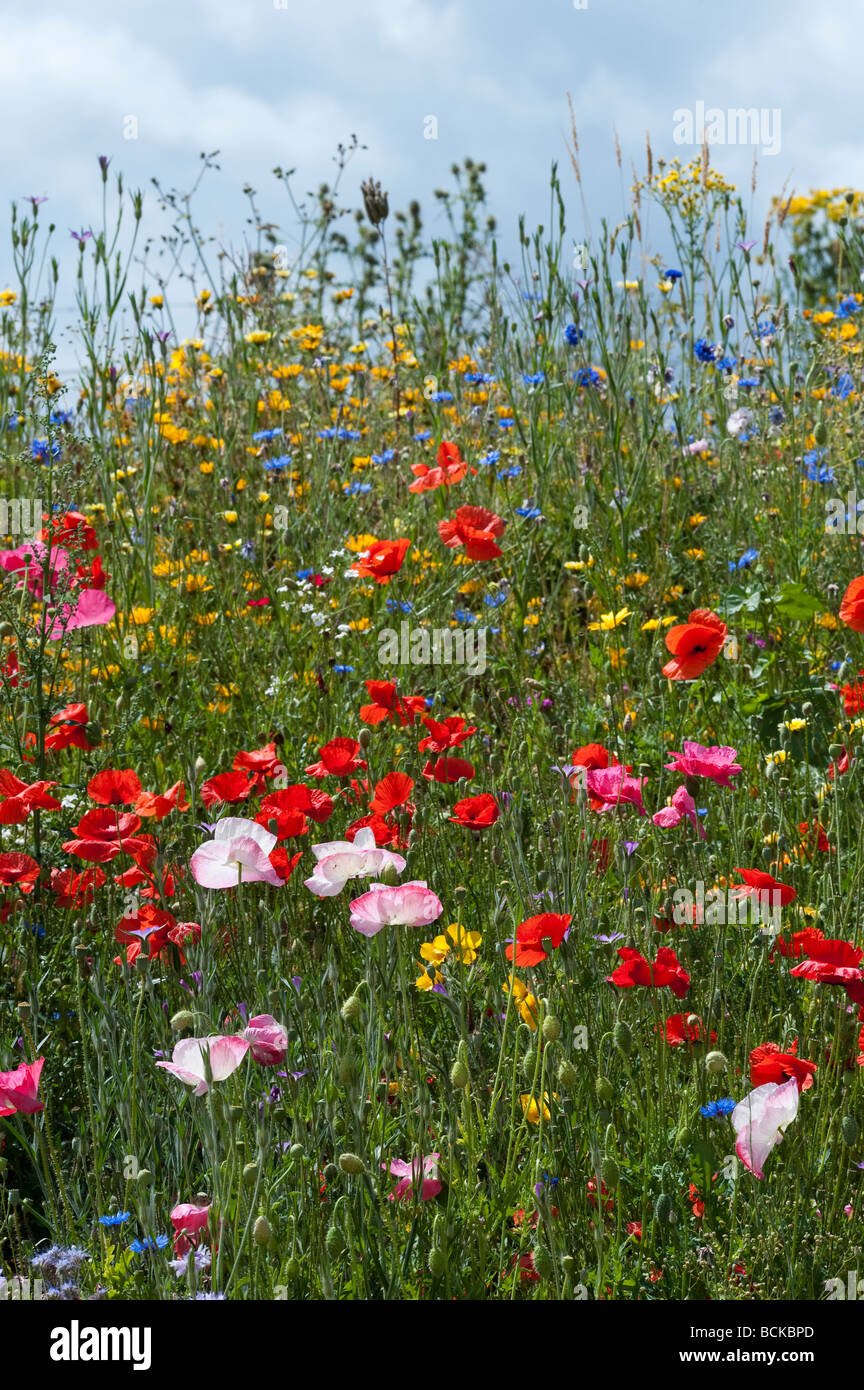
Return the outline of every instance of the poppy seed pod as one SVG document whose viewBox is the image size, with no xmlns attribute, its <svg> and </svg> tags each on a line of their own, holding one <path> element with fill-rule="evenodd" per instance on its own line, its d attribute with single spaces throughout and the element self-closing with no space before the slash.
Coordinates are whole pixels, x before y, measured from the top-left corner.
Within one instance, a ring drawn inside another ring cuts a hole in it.
<svg viewBox="0 0 864 1390">
<path fill-rule="evenodd" d="M 343 1173 L 350 1176 L 360 1176 L 365 1170 L 365 1166 L 363 1160 L 357 1155 L 353 1153 L 347 1152 L 339 1156 L 339 1166 Z"/>
<path fill-rule="evenodd" d="M 715 1050 L 707 1054 L 705 1061 L 705 1066 L 707 1071 L 712 1074 L 719 1074 L 723 1072 L 727 1069 L 728 1065 L 727 1059 L 723 1053 Z"/>
<path fill-rule="evenodd" d="M 369 748 L 372 738 L 371 730 L 368 728 L 363 728 L 358 735 L 358 741 L 361 747 L 365 750 Z"/>
</svg>

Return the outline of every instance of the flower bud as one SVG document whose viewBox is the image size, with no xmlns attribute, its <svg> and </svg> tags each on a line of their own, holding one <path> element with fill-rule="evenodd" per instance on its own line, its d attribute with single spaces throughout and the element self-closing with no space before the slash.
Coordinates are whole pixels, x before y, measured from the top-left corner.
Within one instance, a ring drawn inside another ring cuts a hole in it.
<svg viewBox="0 0 864 1390">
<path fill-rule="evenodd" d="M 372 742 L 372 735 L 371 731 L 368 727 L 364 727 L 358 734 L 358 741 L 362 749 L 367 750 Z"/>
<path fill-rule="evenodd" d="M 329 1163 L 323 1168 L 323 1176 L 326 1183 L 331 1184 L 338 1178 L 339 1171 L 335 1164 Z"/>
<path fill-rule="evenodd" d="M 613 1033 L 613 1038 L 615 1045 L 621 1053 L 625 1056 L 631 1055 L 633 1048 L 633 1037 L 631 1029 L 623 1020 L 619 1020 L 616 1024 Z"/>
<path fill-rule="evenodd" d="M 259 1215 L 256 1219 L 253 1228 L 253 1238 L 255 1243 L 260 1247 L 265 1247 L 271 1244 L 273 1237 L 273 1233 L 270 1224 L 265 1216 Z"/>
<path fill-rule="evenodd" d="M 439 1246 L 434 1246 L 430 1251 L 428 1261 L 428 1265 L 429 1271 L 433 1278 L 439 1279 L 445 1276 L 447 1268 L 447 1263 L 444 1251 Z"/>
<path fill-rule="evenodd" d="M 841 1125 L 841 1132 L 843 1140 L 848 1146 L 852 1147 L 856 1145 L 860 1136 L 860 1129 L 856 1118 L 852 1114 L 847 1114 L 842 1118 Z"/>
<path fill-rule="evenodd" d="M 560 1020 L 555 1016 L 551 1014 L 547 1014 L 542 1023 L 542 1034 L 545 1042 L 550 1043 L 556 1042 L 561 1037 L 562 1027 Z"/>
<path fill-rule="evenodd" d="M 657 1198 L 654 1207 L 654 1216 L 659 1225 L 666 1224 L 670 1221 L 672 1213 L 672 1207 L 671 1200 L 666 1192 L 661 1192 Z"/>
<path fill-rule="evenodd" d="M 557 1079 L 560 1086 L 565 1090 L 573 1089 L 577 1085 L 579 1078 L 579 1074 L 577 1070 L 568 1059 L 563 1058 L 560 1063 L 557 1072 Z"/>
<path fill-rule="evenodd" d="M 614 1092 L 611 1084 L 607 1077 L 602 1076 L 598 1076 L 595 1082 L 595 1093 L 599 1101 L 603 1107 L 611 1108 L 614 1098 Z"/>
<path fill-rule="evenodd" d="M 353 1153 L 347 1152 L 339 1156 L 339 1166 L 343 1173 L 350 1176 L 358 1176 L 365 1171 L 365 1166 L 363 1160 L 357 1155 Z"/>
<path fill-rule="evenodd" d="M 554 1262 L 548 1250 L 543 1245 L 537 1245 L 533 1252 L 533 1266 L 536 1273 L 544 1280 L 548 1280 L 552 1278 L 554 1274 Z"/>
<path fill-rule="evenodd" d="M 713 1051 L 708 1053 L 705 1059 L 705 1065 L 710 1074 L 719 1074 L 725 1071 L 728 1065 L 725 1055 L 719 1051 Z"/>
<path fill-rule="evenodd" d="M 195 1016 L 190 1010 L 180 1010 L 171 1017 L 170 1025 L 173 1030 L 178 1032 L 190 1030 L 194 1027 L 195 1021 Z"/>
<path fill-rule="evenodd" d="M 258 1163 L 250 1162 L 245 1165 L 242 1172 L 242 1181 L 244 1186 L 254 1188 L 258 1179 L 259 1173 Z"/>
<path fill-rule="evenodd" d="M 327 1232 L 325 1239 L 325 1247 L 328 1255 L 331 1260 L 336 1260 L 344 1253 L 345 1247 L 345 1243 L 343 1235 L 339 1228 L 335 1225 L 331 1225 Z"/>
<path fill-rule="evenodd" d="M 602 1160 L 601 1167 L 601 1177 L 606 1186 L 611 1189 L 617 1186 L 620 1180 L 620 1171 L 617 1162 L 610 1155 Z"/>
<path fill-rule="evenodd" d="M 356 1018 L 360 1015 L 362 1008 L 362 1001 L 358 996 L 352 994 L 344 1003 L 341 1008 L 340 1013 L 341 1017 L 346 1021 Z"/>
</svg>

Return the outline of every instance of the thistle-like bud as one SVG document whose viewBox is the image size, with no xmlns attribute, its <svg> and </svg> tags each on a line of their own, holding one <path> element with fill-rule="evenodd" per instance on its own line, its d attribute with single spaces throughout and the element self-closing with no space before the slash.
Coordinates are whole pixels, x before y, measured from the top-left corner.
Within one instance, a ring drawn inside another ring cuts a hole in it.
<svg viewBox="0 0 864 1390">
<path fill-rule="evenodd" d="M 180 1032 L 189 1030 L 193 1028 L 195 1023 L 195 1016 L 190 1010 L 180 1010 L 171 1017 L 170 1024 L 171 1028 L 175 1031 Z"/>
<path fill-rule="evenodd" d="M 611 1189 L 617 1186 L 620 1180 L 620 1171 L 616 1160 L 610 1156 L 602 1159 L 601 1170 L 601 1177 L 606 1186 Z"/>
<path fill-rule="evenodd" d="M 326 1183 L 331 1184 L 338 1178 L 339 1171 L 335 1164 L 331 1163 L 326 1164 L 323 1170 L 323 1176 Z"/>
<path fill-rule="evenodd" d="M 342 1233 L 336 1225 L 332 1225 L 328 1230 L 325 1239 L 325 1247 L 328 1255 L 331 1260 L 336 1260 L 345 1251 L 345 1241 Z"/>
<path fill-rule="evenodd" d="M 559 1064 L 557 1071 L 557 1079 L 560 1086 L 565 1090 L 573 1089 L 577 1085 L 579 1078 L 579 1074 L 577 1070 L 568 1059 L 563 1058 Z"/>
<path fill-rule="evenodd" d="M 560 1020 L 555 1016 L 551 1014 L 547 1014 L 542 1023 L 542 1034 L 545 1042 L 550 1043 L 556 1042 L 561 1037 L 562 1027 Z"/>
<path fill-rule="evenodd" d="M 340 1155 L 338 1162 L 341 1170 L 344 1174 L 351 1176 L 358 1176 L 365 1171 L 365 1166 L 362 1158 L 353 1153 L 347 1152 Z"/>
<path fill-rule="evenodd" d="M 360 1015 L 362 1008 L 362 1000 L 356 995 L 351 995 L 343 1004 L 340 1011 L 341 1016 L 345 1021 L 356 1018 Z"/>
<path fill-rule="evenodd" d="M 270 1224 L 265 1216 L 259 1215 L 256 1219 L 253 1228 L 253 1238 L 255 1243 L 260 1247 L 264 1247 L 269 1246 L 273 1238 L 273 1233 Z"/>
<path fill-rule="evenodd" d="M 667 1224 L 670 1220 L 672 1213 L 672 1206 L 670 1197 L 665 1192 L 661 1192 L 658 1196 L 654 1208 L 654 1212 L 655 1218 L 659 1224 Z"/>
<path fill-rule="evenodd" d="M 544 1281 L 552 1278 L 554 1274 L 554 1262 L 547 1248 L 541 1245 L 537 1245 L 533 1252 L 533 1266 L 535 1271 Z"/>
<path fill-rule="evenodd" d="M 447 1266 L 446 1256 L 443 1250 L 439 1246 L 435 1246 L 430 1250 L 428 1264 L 429 1271 L 433 1278 L 440 1279 L 446 1274 Z"/>
<path fill-rule="evenodd" d="M 595 1082 L 595 1093 L 600 1104 L 607 1108 L 611 1108 L 614 1098 L 614 1092 L 611 1084 L 607 1077 L 602 1076 L 598 1076 Z"/>
<path fill-rule="evenodd" d="M 630 1056 L 633 1049 L 633 1035 L 631 1029 L 622 1019 L 616 1023 L 613 1033 L 614 1044 L 624 1056 Z"/>
<path fill-rule="evenodd" d="M 457 1052 L 457 1056 L 450 1070 L 450 1079 L 453 1086 L 458 1089 L 466 1089 L 470 1083 L 470 1071 L 468 1065 L 467 1051 L 464 1042 L 460 1042 Z"/>
<path fill-rule="evenodd" d="M 847 1114 L 842 1118 L 841 1125 L 841 1132 L 844 1142 L 851 1147 L 856 1145 L 860 1136 L 860 1130 L 857 1119 L 852 1114 Z"/>
<path fill-rule="evenodd" d="M 382 190 L 380 182 L 370 178 L 361 185 L 361 190 L 368 219 L 373 226 L 377 227 L 387 219 L 389 212 L 388 194 Z"/>
</svg>

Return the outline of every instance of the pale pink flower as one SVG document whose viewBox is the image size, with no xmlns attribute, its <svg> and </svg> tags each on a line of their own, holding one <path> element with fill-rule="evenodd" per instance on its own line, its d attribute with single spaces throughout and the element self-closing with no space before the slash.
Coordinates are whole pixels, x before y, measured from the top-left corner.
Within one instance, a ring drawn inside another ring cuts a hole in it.
<svg viewBox="0 0 864 1390">
<path fill-rule="evenodd" d="M 369 827 L 363 827 L 357 833 L 353 842 L 343 841 L 326 842 L 311 847 L 317 861 L 313 875 L 305 881 L 305 886 L 318 897 L 334 896 L 340 893 L 349 879 L 355 877 L 369 877 L 379 874 L 386 866 L 391 866 L 401 873 L 406 865 L 405 859 L 398 854 L 376 846 L 374 831 Z"/>
<path fill-rule="evenodd" d="M 285 1059 L 288 1049 L 288 1035 L 286 1029 L 271 1014 L 256 1015 L 250 1020 L 242 1035 L 250 1045 L 253 1059 L 261 1065 L 270 1066 L 282 1063 Z"/>
<path fill-rule="evenodd" d="M 617 765 L 600 769 L 589 769 L 586 774 L 586 787 L 591 800 L 603 802 L 598 813 L 603 814 L 616 808 L 628 804 L 634 805 L 641 816 L 647 814 L 642 803 L 642 779 L 629 776 L 623 765 Z"/>
<path fill-rule="evenodd" d="M 427 1201 L 437 1196 L 442 1189 L 442 1184 L 438 1177 L 438 1160 L 441 1154 L 437 1152 L 421 1158 L 415 1158 L 411 1163 L 400 1160 L 392 1160 L 389 1165 L 389 1172 L 400 1179 L 388 1200 L 403 1200 L 413 1197 L 415 1184 L 421 1184 L 421 1200 Z M 388 1164 L 381 1164 L 382 1168 L 387 1170 Z"/>
<path fill-rule="evenodd" d="M 713 746 L 707 747 L 695 742 L 684 740 L 682 753 L 672 752 L 673 761 L 664 766 L 687 776 L 704 777 L 713 781 L 717 785 L 723 787 L 731 786 L 730 778 L 742 772 L 742 767 L 735 762 L 736 752 L 734 748 L 723 746 Z"/>
<path fill-rule="evenodd" d="M 190 861 L 190 869 L 195 880 L 199 885 L 212 889 L 235 888 L 239 882 L 263 881 L 279 888 L 284 882 L 269 859 L 270 854 L 277 844 L 277 838 L 258 823 L 241 817 L 225 817 L 216 824 L 213 839 L 205 843 L 194 852 Z"/>
<path fill-rule="evenodd" d="M 251 1044 L 244 1037 L 214 1035 L 204 1038 L 184 1038 L 175 1045 L 171 1062 L 157 1061 L 156 1065 L 170 1072 L 186 1084 L 195 1087 L 193 1094 L 199 1097 L 209 1091 L 208 1068 L 213 1082 L 224 1080 L 240 1066 Z"/>
<path fill-rule="evenodd" d="M 685 455 L 693 455 L 704 452 L 710 449 L 710 442 L 706 437 L 693 441 L 684 447 L 683 451 Z"/>
<path fill-rule="evenodd" d="M 760 1179 L 764 1176 L 762 1169 L 765 1161 L 775 1146 L 781 1142 L 784 1130 L 797 1116 L 799 1104 L 798 1081 L 794 1076 L 784 1083 L 769 1082 L 754 1088 L 733 1110 L 731 1118 L 737 1134 L 736 1153 L 747 1169 Z"/>
<path fill-rule="evenodd" d="M 350 903 L 350 923 L 355 930 L 368 937 L 375 936 L 384 926 L 427 926 L 442 914 L 443 906 L 439 899 L 427 886 L 426 881 L 413 881 L 393 887 L 373 883 L 369 891 Z"/>
<path fill-rule="evenodd" d="M 671 804 L 653 815 L 652 819 L 654 824 L 664 828 L 676 827 L 686 816 L 697 831 L 702 839 L 708 838 L 703 830 L 699 821 L 694 800 L 683 785 L 676 790 L 671 799 Z"/>
</svg>

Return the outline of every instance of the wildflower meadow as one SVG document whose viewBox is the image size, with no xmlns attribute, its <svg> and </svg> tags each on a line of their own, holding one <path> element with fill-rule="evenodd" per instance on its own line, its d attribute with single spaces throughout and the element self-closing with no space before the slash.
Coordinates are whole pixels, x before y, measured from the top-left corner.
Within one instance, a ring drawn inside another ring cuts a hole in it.
<svg viewBox="0 0 864 1390">
<path fill-rule="evenodd" d="M 864 192 L 843 188 L 776 197 L 765 225 L 749 225 L 744 196 L 698 148 L 690 161 L 648 155 L 622 220 L 585 237 L 564 213 L 581 173 L 576 140 L 550 178 L 546 224 L 519 228 L 511 260 L 486 203 L 485 166 L 467 158 L 435 194 L 436 236 L 419 202 L 396 209 L 354 140 L 338 150 L 336 174 L 285 228 L 250 188 L 247 251 L 228 255 L 198 226 L 193 193 L 129 190 L 115 160 L 92 160 L 104 220 L 74 231 L 77 375 L 56 366 L 57 237 L 42 197 L 16 200 L 11 213 L 11 279 L 0 295 L 0 1286 L 4 1301 L 801 1302 L 864 1298 L 864 482 L 861 337 L 864 314 Z M 145 200 L 162 205 L 163 245 L 136 240 Z M 171 304 L 194 298 L 185 328 Z"/>
</svg>

